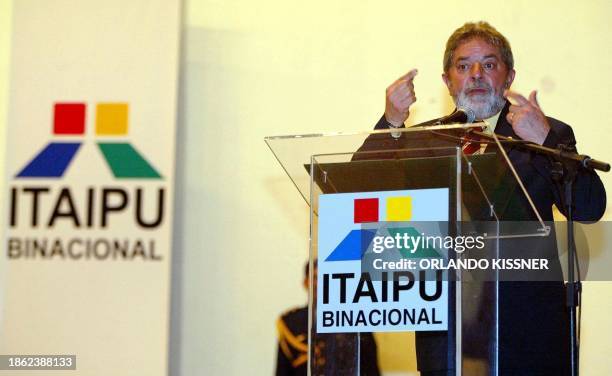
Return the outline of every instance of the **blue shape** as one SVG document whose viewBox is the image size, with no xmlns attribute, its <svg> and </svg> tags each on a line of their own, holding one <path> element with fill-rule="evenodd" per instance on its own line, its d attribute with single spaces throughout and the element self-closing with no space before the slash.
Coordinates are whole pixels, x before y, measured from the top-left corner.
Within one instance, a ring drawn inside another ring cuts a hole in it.
<svg viewBox="0 0 612 376">
<path fill-rule="evenodd" d="M 376 234 L 376 230 L 363 230 L 357 229 L 355 230 L 351 230 L 347 235 L 325 260 L 326 261 L 346 261 L 361 260 L 363 255 L 368 248 L 373 239 Z"/>
<path fill-rule="evenodd" d="M 22 171 L 17 174 L 17 177 L 62 177 L 65 171 L 76 153 L 81 146 L 81 142 L 73 143 L 51 142 L 29 163 L 26 166 Z"/>
</svg>

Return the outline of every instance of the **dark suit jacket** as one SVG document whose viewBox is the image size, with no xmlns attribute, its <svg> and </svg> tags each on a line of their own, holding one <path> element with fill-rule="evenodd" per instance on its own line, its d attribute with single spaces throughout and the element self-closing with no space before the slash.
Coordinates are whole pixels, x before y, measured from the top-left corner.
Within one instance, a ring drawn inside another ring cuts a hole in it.
<svg viewBox="0 0 612 376">
<path fill-rule="evenodd" d="M 530 153 L 514 148 L 508 148 L 507 152 L 509 157 L 544 221 L 552 221 L 552 205 L 556 205 L 559 210 L 564 213 L 564 209 L 561 203 L 561 196 L 558 188 L 551 177 L 551 162 L 547 157 Z M 584 170 L 580 170 L 574 188 L 574 219 L 580 221 L 596 221 L 601 218 L 606 208 L 606 197 L 605 190 L 601 181 L 595 172 Z M 428 140 L 410 141 L 403 136 L 396 140 L 386 134 L 370 136 L 358 151 L 400 149 L 409 147 L 408 143 L 415 142 L 418 147 L 448 145 L 450 141 L 437 140 Z M 561 144 L 575 146 L 576 142 L 572 128 L 568 125 L 551 117 L 547 117 L 551 128 L 543 146 L 554 148 Z M 494 133 L 504 136 L 520 139 L 514 132 L 511 125 L 506 121 L 509 105 L 508 101 L 500 114 Z M 383 115 L 376 125 L 375 130 L 390 128 Z M 435 124 L 435 119 L 418 125 L 423 126 Z M 519 218 L 523 220 L 535 218 Z"/>
<path fill-rule="evenodd" d="M 313 339 L 313 359 L 311 359 L 311 375 L 338 375 L 349 374 L 354 375 L 357 368 L 355 356 L 355 348 L 359 342 L 360 351 L 360 376 L 381 376 L 378 366 L 377 349 L 375 340 L 371 333 L 361 333 L 361 336 L 351 332 L 350 334 L 318 334 Z M 277 321 L 277 325 L 279 337 L 277 355 L 276 376 L 306 376 L 308 367 L 308 306 L 294 309 L 282 315 Z"/>
<path fill-rule="evenodd" d="M 562 280 L 554 282 L 499 282 L 499 368 L 502 375 L 521 374 L 568 375 L 569 357 L 568 314 L 565 304 L 565 289 Z M 556 205 L 561 212 L 565 212 L 561 200 L 560 190 L 551 177 L 551 162 L 547 157 L 511 147 L 506 149 L 509 158 L 516 170 L 544 221 L 553 221 L 552 205 Z M 595 172 L 583 170 L 578 173 L 574 188 L 574 219 L 581 221 L 595 221 L 601 218 L 606 208 L 606 196 L 603 184 Z M 453 349 L 446 332 L 418 332 L 416 336 L 418 366 L 420 371 L 426 373 L 452 368 Z M 429 138 L 407 140 L 404 134 L 396 140 L 387 134 L 378 134 L 369 136 L 359 151 L 394 150 L 417 146 L 421 147 L 448 146 L 457 141 Z M 553 148 L 560 144 L 575 146 L 576 142 L 571 126 L 548 116 L 551 129 L 543 145 Z M 495 130 L 497 134 L 519 139 L 506 119 L 510 103 L 506 103 L 501 113 Z M 358 153 L 354 159 L 391 158 L 401 156 L 401 152 L 378 152 L 370 155 Z M 535 220 L 535 215 L 522 213 L 518 219 L 514 211 L 501 212 L 501 220 Z M 389 125 L 383 115 L 374 129 L 388 129 Z M 527 205 L 522 193 L 516 199 Z M 433 125 L 435 120 L 418 125 Z M 477 358 L 484 354 L 471 354 Z M 551 240 L 556 251 L 553 235 Z M 492 349 L 482 349 L 484 353 Z"/>
</svg>

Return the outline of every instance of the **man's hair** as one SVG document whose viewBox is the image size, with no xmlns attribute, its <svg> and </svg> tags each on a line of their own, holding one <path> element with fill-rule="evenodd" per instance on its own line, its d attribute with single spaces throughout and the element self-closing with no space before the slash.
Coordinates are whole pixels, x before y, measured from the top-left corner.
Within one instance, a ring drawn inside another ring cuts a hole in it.
<svg viewBox="0 0 612 376">
<path fill-rule="evenodd" d="M 304 277 L 305 279 L 309 278 L 310 264 L 310 263 L 308 260 L 305 264 L 304 269 Z M 313 264 L 315 271 L 317 268 L 317 259 L 313 260 Z"/>
<path fill-rule="evenodd" d="M 514 60 L 510 44 L 506 38 L 492 26 L 488 23 L 484 21 L 474 23 L 470 22 L 466 23 L 461 27 L 454 31 L 447 41 L 444 56 L 443 64 L 444 72 L 448 72 L 452 64 L 455 50 L 463 43 L 475 38 L 479 38 L 492 45 L 498 48 L 502 59 L 508 70 L 512 70 L 514 65 Z"/>
</svg>

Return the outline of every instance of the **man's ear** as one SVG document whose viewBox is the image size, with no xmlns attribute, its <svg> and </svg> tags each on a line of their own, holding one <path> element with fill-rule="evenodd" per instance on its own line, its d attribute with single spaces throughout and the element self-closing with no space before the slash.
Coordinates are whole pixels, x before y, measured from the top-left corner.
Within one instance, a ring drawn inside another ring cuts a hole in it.
<svg viewBox="0 0 612 376">
<path fill-rule="evenodd" d="M 506 85 L 505 89 L 509 89 L 515 77 L 515 70 L 513 69 L 509 71 L 506 80 Z"/>
<path fill-rule="evenodd" d="M 445 84 L 449 90 L 450 92 L 450 80 L 447 74 L 445 73 L 442 74 L 442 79 Z"/>
</svg>

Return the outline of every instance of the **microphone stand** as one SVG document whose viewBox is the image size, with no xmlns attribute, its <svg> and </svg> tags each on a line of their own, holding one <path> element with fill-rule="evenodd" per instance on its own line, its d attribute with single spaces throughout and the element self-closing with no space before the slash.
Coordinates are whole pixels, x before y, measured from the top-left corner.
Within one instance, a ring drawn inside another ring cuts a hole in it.
<svg viewBox="0 0 612 376">
<path fill-rule="evenodd" d="M 552 171 L 554 180 L 562 186 L 562 195 L 567 219 L 568 273 L 568 281 L 566 285 L 566 305 L 569 310 L 570 326 L 570 346 L 571 376 L 579 376 L 579 345 L 577 335 L 576 313 L 581 299 L 582 286 L 579 275 L 575 274 L 576 247 L 574 239 L 573 198 L 573 186 L 579 170 L 584 169 L 598 170 L 604 172 L 610 171 L 610 164 L 590 158 L 589 156 L 576 153 L 575 148 L 560 144 L 557 150 L 522 140 L 518 140 L 508 137 L 495 135 L 503 144 L 548 156 L 556 161 Z M 483 138 L 494 140 L 492 136 L 482 132 L 474 131 L 470 133 Z"/>
</svg>

